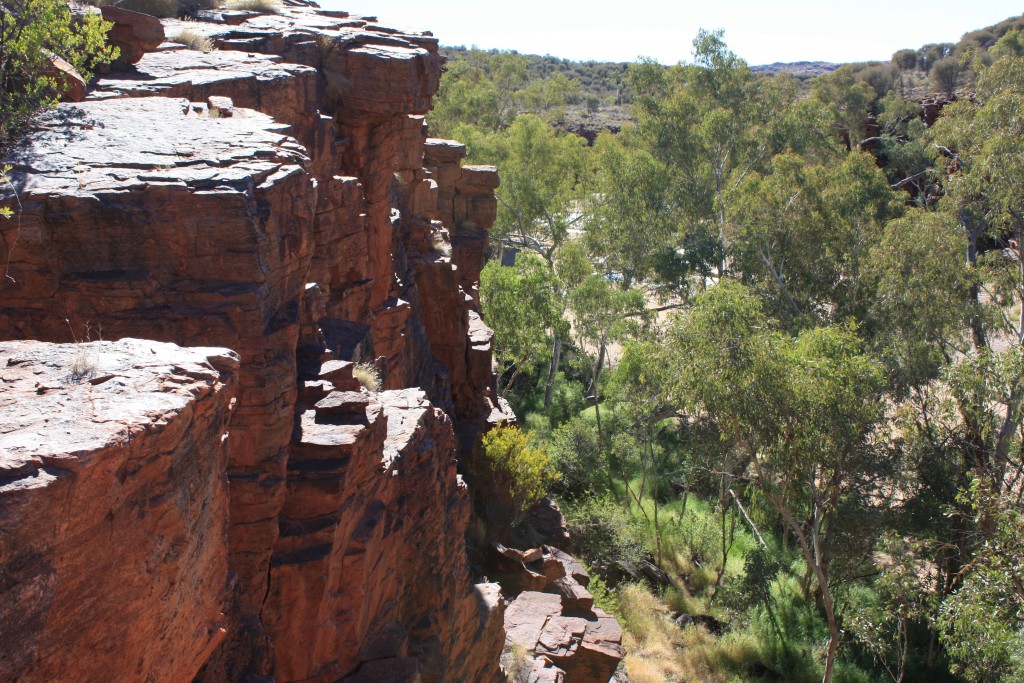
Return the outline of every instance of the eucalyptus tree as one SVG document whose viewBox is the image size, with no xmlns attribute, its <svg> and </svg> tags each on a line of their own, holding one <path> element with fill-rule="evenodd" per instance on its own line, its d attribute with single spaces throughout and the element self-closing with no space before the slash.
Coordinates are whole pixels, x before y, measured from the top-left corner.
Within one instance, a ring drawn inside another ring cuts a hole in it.
<svg viewBox="0 0 1024 683">
<path fill-rule="evenodd" d="M 791 153 L 775 156 L 767 174 L 753 172 L 737 185 L 728 215 L 727 227 L 735 267 L 771 305 L 771 313 L 797 326 L 862 317 L 872 294 L 863 281 L 869 253 L 881 238 L 885 223 L 901 213 L 900 195 L 893 191 L 870 155 L 856 151 L 826 165 L 808 163 L 804 158 Z"/>
<path fill-rule="evenodd" d="M 1024 172 L 1024 122 L 1018 114 L 1024 106 L 1024 58 L 1008 55 L 997 60 L 989 67 L 980 69 L 975 98 L 961 100 L 948 106 L 932 131 L 932 141 L 945 157 L 947 174 L 943 207 L 960 221 L 966 236 L 966 260 L 971 268 L 984 267 L 985 280 L 995 285 L 990 297 L 1000 304 L 1024 300 Z M 1002 319 L 1003 329 L 1014 336 L 1017 344 L 1024 343 L 1024 305 L 1017 320 Z M 972 323 L 975 346 L 980 349 L 989 345 L 982 316 L 975 316 Z M 979 261 L 981 244 L 985 238 L 994 239 L 1001 248 Z M 972 297 L 978 301 L 980 297 L 980 285 L 972 289 Z"/>
<path fill-rule="evenodd" d="M 863 344 L 852 330 L 843 326 L 809 328 L 794 338 L 774 329 L 758 300 L 740 284 L 726 280 L 698 297 L 693 308 L 677 321 L 675 346 L 680 398 L 694 411 L 704 411 L 717 425 L 737 455 L 734 472 L 748 475 L 794 538 L 813 577 L 830 633 L 823 678 L 830 682 L 841 640 L 841 624 L 834 593 L 837 583 L 833 570 L 850 538 L 870 544 L 860 516 L 850 514 L 851 509 L 868 513 L 869 484 L 863 475 L 879 467 L 885 455 L 874 447 L 871 436 L 882 416 L 881 393 L 886 383 L 882 366 L 864 351 Z"/>
<path fill-rule="evenodd" d="M 498 389 L 503 397 L 511 390 L 523 372 L 547 361 L 551 338 L 561 321 L 561 314 L 555 298 L 555 286 L 553 274 L 540 257 L 527 253 L 518 258 L 514 266 L 506 267 L 495 261 L 488 262 L 481 274 L 481 303 L 485 321 L 494 331 L 494 354 L 499 367 Z"/>
<path fill-rule="evenodd" d="M 601 380 L 608 358 L 609 344 L 623 343 L 639 334 L 647 323 L 648 311 L 641 290 L 620 287 L 601 275 L 593 274 L 583 279 L 568 295 L 568 308 L 571 319 L 571 330 L 577 346 L 586 359 L 590 383 L 586 393 L 594 408 L 599 440 L 606 444 L 606 437 L 601 420 Z"/>
</svg>

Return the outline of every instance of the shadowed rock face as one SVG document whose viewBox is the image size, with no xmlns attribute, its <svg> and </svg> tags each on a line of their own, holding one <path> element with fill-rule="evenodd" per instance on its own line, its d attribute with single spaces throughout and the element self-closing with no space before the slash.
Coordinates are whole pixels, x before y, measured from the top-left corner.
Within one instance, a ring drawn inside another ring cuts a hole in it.
<svg viewBox="0 0 1024 683">
<path fill-rule="evenodd" d="M 0 680 L 116 680 L 191 680 L 225 634 L 223 609 L 227 575 L 226 518 L 227 425 L 238 388 L 238 357 L 226 349 L 188 349 L 147 341 L 128 340 L 58 345 L 36 342 L 0 342 L 0 588 Z"/>
</svg>

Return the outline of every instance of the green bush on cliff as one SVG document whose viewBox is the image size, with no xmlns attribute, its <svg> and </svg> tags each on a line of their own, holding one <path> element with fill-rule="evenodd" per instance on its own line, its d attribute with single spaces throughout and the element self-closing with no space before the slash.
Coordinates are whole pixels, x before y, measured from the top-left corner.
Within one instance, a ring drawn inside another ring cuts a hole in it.
<svg viewBox="0 0 1024 683">
<path fill-rule="evenodd" d="M 483 436 L 482 445 L 483 464 L 489 475 L 489 486 L 493 488 L 496 495 L 501 495 L 506 488 L 511 497 L 513 522 L 517 524 L 528 509 L 543 498 L 556 476 L 546 450 L 531 445 L 531 435 L 515 427 L 501 426 L 488 432 Z"/>
<path fill-rule="evenodd" d="M 42 108 L 53 105 L 59 100 L 62 84 L 48 71 L 54 54 L 72 65 L 85 80 L 89 79 L 96 65 L 116 57 L 118 49 L 106 45 L 105 36 L 111 25 L 92 13 L 80 19 L 73 18 L 67 4 L 61 0 L 13 0 L 0 6 L 0 144 L 5 144 L 25 126 L 34 114 Z"/>
</svg>

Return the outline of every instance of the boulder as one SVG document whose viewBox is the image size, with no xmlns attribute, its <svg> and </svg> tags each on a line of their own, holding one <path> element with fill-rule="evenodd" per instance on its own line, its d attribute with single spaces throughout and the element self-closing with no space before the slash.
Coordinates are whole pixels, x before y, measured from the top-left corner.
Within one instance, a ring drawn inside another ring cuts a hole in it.
<svg viewBox="0 0 1024 683">
<path fill-rule="evenodd" d="M 114 24 L 107 35 L 108 43 L 121 49 L 116 63 L 122 65 L 130 65 L 138 63 L 146 53 L 156 50 L 165 38 L 164 27 L 156 17 L 120 8 L 115 5 L 103 5 L 101 11 L 104 20 Z"/>
<path fill-rule="evenodd" d="M 609 680 L 624 655 L 621 644 L 622 630 L 615 619 L 599 609 L 573 616 L 563 616 L 561 598 L 557 595 L 528 591 L 524 591 L 510 604 L 505 614 L 506 648 L 511 649 L 515 644 L 535 657 L 544 657 L 564 672 L 564 683 L 589 683 Z"/>
</svg>

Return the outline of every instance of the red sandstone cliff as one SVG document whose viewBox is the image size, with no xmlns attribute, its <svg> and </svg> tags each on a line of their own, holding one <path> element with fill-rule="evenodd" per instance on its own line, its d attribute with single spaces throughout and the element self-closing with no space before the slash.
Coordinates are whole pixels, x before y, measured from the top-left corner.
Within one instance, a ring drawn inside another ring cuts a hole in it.
<svg viewBox="0 0 1024 683">
<path fill-rule="evenodd" d="M 76 351 L 28 341 L 0 346 L 0 666 L 3 680 L 306 681 L 494 681 L 505 636 L 498 585 L 475 582 L 465 547 L 472 509 L 456 462 L 467 464 L 481 430 L 511 416 L 492 391 L 491 333 L 479 318 L 477 286 L 496 209 L 497 173 L 490 167 L 463 167 L 464 146 L 428 138 L 423 120 L 442 71 L 435 38 L 402 33 L 341 13 L 301 7 L 231 25 L 216 15 L 188 27 L 208 34 L 219 49 L 205 54 L 166 44 L 128 50 L 138 62 L 100 78 L 84 101 L 49 112 L 36 132 L 6 160 L 22 209 L 16 219 L 0 223 L 0 255 L 8 276 L 0 284 L 0 340 L 74 341 L 136 337 L 187 346 L 224 347 L 201 372 L 194 352 L 156 344 L 160 354 L 194 354 L 156 369 L 135 341 L 89 347 L 97 367 L 50 381 L 39 395 L 25 389 L 36 358 Z M 85 451 L 57 427 L 80 419 L 125 430 Z M 95 405 L 95 394 L 114 387 L 104 368 L 117 359 L 118 373 L 143 372 L 147 377 L 119 382 L 123 406 Z M 374 363 L 383 378 L 380 393 L 367 391 L 351 374 L 355 361 Z M 152 41 L 152 23 L 123 16 L 120 37 Z M 184 399 L 169 413 L 144 408 L 163 391 Z M 11 413 L 42 416 L 47 430 L 25 418 L 8 430 Z M 47 418 L 71 404 L 78 412 Z"/>
</svg>

